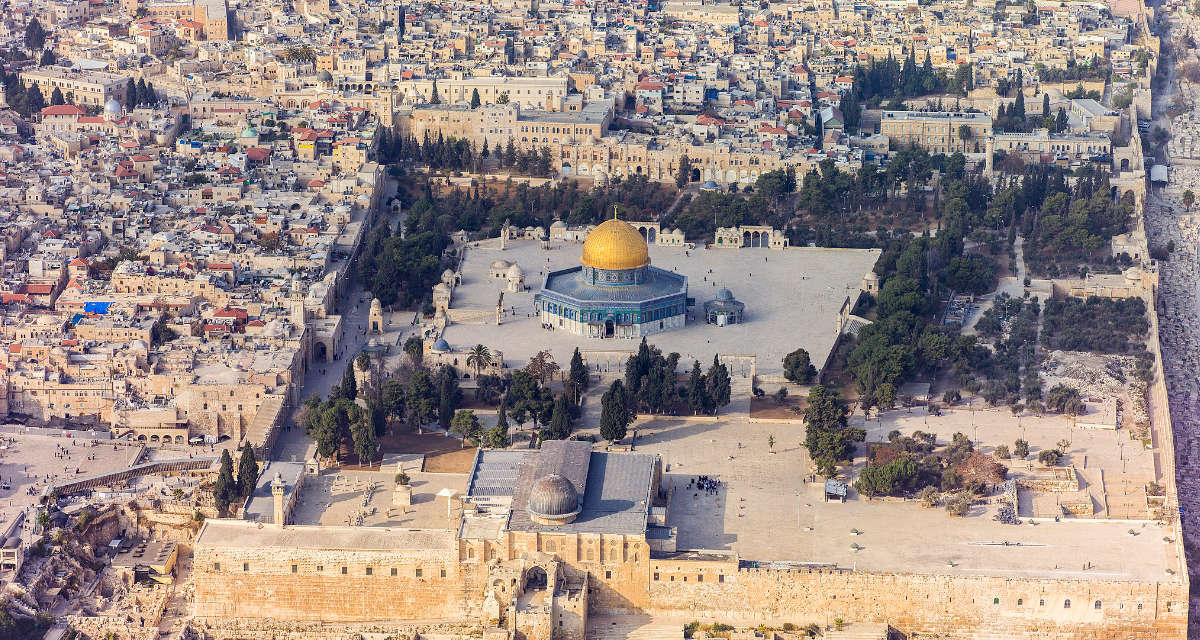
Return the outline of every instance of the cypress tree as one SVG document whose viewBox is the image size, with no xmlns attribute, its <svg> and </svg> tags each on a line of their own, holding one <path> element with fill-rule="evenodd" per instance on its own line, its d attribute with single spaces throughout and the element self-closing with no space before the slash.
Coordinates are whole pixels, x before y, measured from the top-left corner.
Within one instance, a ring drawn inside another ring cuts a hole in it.
<svg viewBox="0 0 1200 640">
<path fill-rule="evenodd" d="M 705 383 L 698 360 L 695 360 L 689 379 L 687 387 L 687 399 L 689 408 L 696 414 L 700 413 L 705 410 L 706 402 L 706 394 Z"/>
<path fill-rule="evenodd" d="M 614 443 L 624 438 L 627 432 L 627 427 L 634 417 L 630 411 L 626 389 L 619 379 L 613 382 L 609 389 L 602 397 L 602 410 L 600 422 L 600 434 L 602 438 Z"/>
<path fill-rule="evenodd" d="M 476 89 L 473 89 L 470 103 L 472 108 L 477 108 L 481 106 L 481 101 L 477 87 Z"/>
<path fill-rule="evenodd" d="M 236 485 L 233 475 L 233 461 L 227 449 L 222 452 L 218 476 L 214 486 L 213 493 L 217 509 L 222 514 L 226 512 L 236 491 Z"/>
<path fill-rule="evenodd" d="M 731 398 L 731 381 L 726 367 L 714 354 L 714 361 L 706 377 L 708 385 L 708 397 L 713 411 L 728 404 Z"/>
<path fill-rule="evenodd" d="M 353 359 L 346 366 L 340 387 L 341 396 L 353 401 L 358 396 L 357 385 L 353 369 Z"/>
<path fill-rule="evenodd" d="M 51 97 L 51 105 L 60 105 L 65 104 L 65 99 L 60 88 L 56 86 Z"/>
<path fill-rule="evenodd" d="M 566 439 L 570 434 L 572 430 L 572 420 L 570 402 L 565 393 L 561 393 L 556 398 L 553 407 L 551 418 L 548 427 L 544 432 L 543 439 Z"/>
<path fill-rule="evenodd" d="M 257 483 L 259 468 L 252 448 L 247 442 L 243 448 L 239 462 L 237 482 L 238 484 L 238 495 L 242 498 L 248 498 L 253 492 Z"/>
<path fill-rule="evenodd" d="M 572 386 L 576 401 L 577 403 L 579 398 L 588 385 L 588 375 L 586 366 L 583 362 L 579 348 L 576 346 L 571 359 L 569 369 L 569 381 Z"/>
</svg>

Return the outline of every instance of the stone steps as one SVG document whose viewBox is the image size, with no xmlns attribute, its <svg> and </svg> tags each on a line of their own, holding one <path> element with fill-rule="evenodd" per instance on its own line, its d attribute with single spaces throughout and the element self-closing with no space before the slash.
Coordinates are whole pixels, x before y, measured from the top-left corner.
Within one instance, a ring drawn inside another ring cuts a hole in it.
<svg viewBox="0 0 1200 640">
<path fill-rule="evenodd" d="M 888 640 L 888 625 L 880 623 L 853 623 L 847 625 L 841 630 L 828 630 L 823 633 L 824 640 Z"/>
</svg>

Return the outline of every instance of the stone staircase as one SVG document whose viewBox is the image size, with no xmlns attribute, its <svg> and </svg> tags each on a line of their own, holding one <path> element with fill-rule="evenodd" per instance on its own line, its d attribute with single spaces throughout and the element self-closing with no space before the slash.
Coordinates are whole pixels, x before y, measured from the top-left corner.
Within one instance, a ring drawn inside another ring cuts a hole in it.
<svg viewBox="0 0 1200 640">
<path fill-rule="evenodd" d="M 683 640 L 682 623 L 657 620 L 648 616 L 616 616 L 614 617 L 593 617 L 588 620 L 587 640 Z"/>
</svg>

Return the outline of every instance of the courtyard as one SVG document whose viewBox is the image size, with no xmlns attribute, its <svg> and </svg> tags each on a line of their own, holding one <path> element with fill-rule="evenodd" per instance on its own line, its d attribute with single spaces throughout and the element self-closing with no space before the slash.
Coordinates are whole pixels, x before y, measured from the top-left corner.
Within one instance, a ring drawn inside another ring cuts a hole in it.
<svg viewBox="0 0 1200 640">
<path fill-rule="evenodd" d="M 783 356 L 799 347 L 807 348 L 814 363 L 823 364 L 837 338 L 837 315 L 845 299 L 855 300 L 864 275 L 874 267 L 879 250 L 789 248 L 785 250 L 755 249 L 713 249 L 649 246 L 652 265 L 688 276 L 689 297 L 695 300 L 685 328 L 653 335 L 648 340 L 666 353 L 679 352 L 685 365 L 695 358 L 706 364 L 717 354 L 755 355 L 758 375 L 781 375 Z M 533 304 L 546 272 L 579 265 L 581 243 L 552 241 L 547 249 L 533 240 L 513 240 L 505 248 L 468 248 L 462 269 L 462 283 L 454 290 L 450 314 L 463 320 L 449 324 L 443 337 L 452 345 L 463 347 L 480 343 L 504 350 L 507 367 L 520 368 L 538 350 L 547 349 L 561 365 L 568 363 L 573 349 L 629 351 L 637 349 L 636 340 L 585 338 L 560 330 L 543 329 Z M 728 288 L 746 307 L 744 324 L 721 327 L 704 323 L 703 303 L 713 299 L 720 288 Z M 505 292 L 505 279 L 488 277 L 490 265 L 499 259 L 514 263 L 525 271 L 526 292 Z M 501 291 L 505 310 L 500 327 L 495 325 L 494 314 Z M 732 375 L 744 373 L 735 368 Z"/>
<path fill-rule="evenodd" d="M 824 502 L 822 477 L 811 483 L 802 425 L 750 422 L 743 412 L 733 411 L 713 422 L 660 417 L 637 422 L 636 452 L 661 454 L 664 465 L 664 484 L 675 487 L 668 522 L 678 530 L 678 548 L 735 551 L 743 560 L 808 562 L 883 571 L 1124 580 L 1164 578 L 1167 570 L 1179 571 L 1180 563 L 1170 528 L 1154 522 L 1098 519 L 1040 519 L 1036 524 L 1004 525 L 993 520 L 999 504 L 976 504 L 965 518 L 952 518 L 942 508 L 928 509 L 916 502 L 897 499 L 866 500 L 852 490 L 848 502 Z M 1064 436 L 1072 440 L 1069 463 L 1119 477 L 1121 454 L 1139 479 L 1152 477 L 1152 454 L 1114 445 L 1125 432 L 1075 432 L 1048 419 L 1022 422 L 1034 453 Z M 927 419 L 901 412 L 886 413 L 881 424 L 871 421 L 871 441 L 895 427 L 906 432 L 919 429 L 936 432 L 942 444 L 956 431 L 969 432 L 971 416 L 965 410 Z M 991 451 L 991 436 L 1008 443 L 1021 432 L 1016 419 L 993 412 L 976 412 L 983 452 Z M 718 491 L 711 493 L 687 487 L 700 474 L 721 481 Z M 861 446 L 858 459 L 848 475 L 853 478 L 863 463 Z"/>
</svg>

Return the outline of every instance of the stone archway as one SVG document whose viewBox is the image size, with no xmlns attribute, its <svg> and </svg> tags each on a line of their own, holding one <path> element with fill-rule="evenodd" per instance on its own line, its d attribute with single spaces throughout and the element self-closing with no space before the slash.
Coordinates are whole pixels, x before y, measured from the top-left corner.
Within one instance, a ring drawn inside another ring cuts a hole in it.
<svg viewBox="0 0 1200 640">
<path fill-rule="evenodd" d="M 613 337 L 615 333 L 615 323 L 610 319 L 605 321 L 604 328 L 604 337 L 609 338 Z"/>
<path fill-rule="evenodd" d="M 653 227 L 647 228 L 646 239 L 649 244 L 655 244 L 656 240 L 656 231 Z"/>
<path fill-rule="evenodd" d="M 314 346 L 313 359 L 319 361 L 328 361 L 329 350 L 325 343 L 321 341 L 317 341 Z"/>
<path fill-rule="evenodd" d="M 545 590 L 548 586 L 548 577 L 545 569 L 539 566 L 533 566 L 526 573 L 523 587 L 525 591 L 536 590 Z"/>
</svg>

